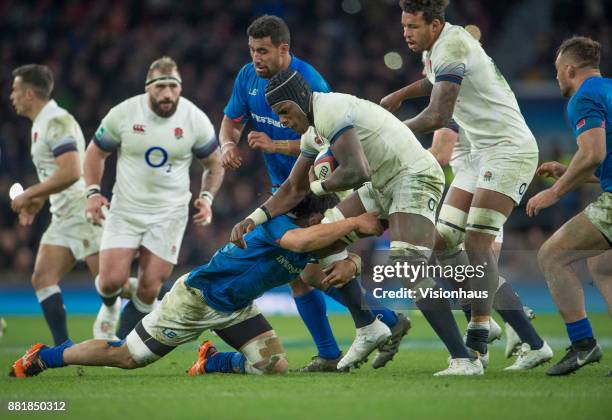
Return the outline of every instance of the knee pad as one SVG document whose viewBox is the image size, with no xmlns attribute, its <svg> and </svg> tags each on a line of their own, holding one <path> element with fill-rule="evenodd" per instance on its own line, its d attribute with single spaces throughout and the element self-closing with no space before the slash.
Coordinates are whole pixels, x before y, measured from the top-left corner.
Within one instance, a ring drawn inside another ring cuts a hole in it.
<svg viewBox="0 0 612 420">
<path fill-rule="evenodd" d="M 325 224 L 326 223 L 330 223 L 340 221 L 345 219 L 345 217 L 337 207 L 333 207 L 335 208 L 330 209 L 325 212 L 324 217 L 321 223 Z M 360 239 L 358 235 L 354 231 L 340 239 L 347 244 L 352 244 Z"/>
<path fill-rule="evenodd" d="M 467 218 L 466 230 L 474 231 L 496 236 L 499 234 L 507 218 L 504 214 L 492 209 L 472 207 Z"/>
<path fill-rule="evenodd" d="M 246 360 L 245 367 L 246 372 L 252 374 L 264 374 L 283 373 L 286 371 L 287 361 L 286 355 L 276 332 L 272 330 L 267 334 L 248 343 L 239 350 L 245 355 Z"/>
<path fill-rule="evenodd" d="M 436 225 L 436 229 L 446 242 L 447 248 L 452 249 L 458 248 L 465 241 L 465 229 L 469 214 L 453 206 L 443 204 Z"/>
</svg>

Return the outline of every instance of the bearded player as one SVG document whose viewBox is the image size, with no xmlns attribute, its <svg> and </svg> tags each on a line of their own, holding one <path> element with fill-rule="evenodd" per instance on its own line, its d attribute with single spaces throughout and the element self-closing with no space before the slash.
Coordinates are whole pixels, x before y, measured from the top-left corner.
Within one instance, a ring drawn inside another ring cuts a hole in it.
<svg viewBox="0 0 612 420">
<path fill-rule="evenodd" d="M 222 167 L 214 129 L 207 115 L 182 95 L 182 82 L 176 62 L 168 57 L 162 57 L 151 64 L 145 82 L 145 93 L 126 100 L 112 109 L 104 118 L 87 150 L 85 161 L 85 178 L 87 185 L 87 215 L 95 225 L 106 219 L 101 243 L 100 274 L 96 282 L 96 288 L 104 302 L 94 324 L 94 338 L 113 339 L 115 332 L 119 338 L 125 338 L 142 317 L 151 312 L 153 303 L 159 292 L 162 283 L 169 277 L 176 262 L 188 218 L 190 194 L 189 168 L 194 157 L 202 163 L 204 169 L 199 196 L 193 201 L 197 211 L 193 218 L 195 225 L 208 224 L 212 216 L 211 207 L 214 197 L 222 182 L 224 171 Z M 103 211 L 109 201 L 101 194 L 100 185 L 106 158 L 114 151 L 118 152 L 117 173 L 108 218 Z M 129 276 L 132 261 L 138 253 L 139 264 L 137 288 L 121 314 L 121 324 L 116 331 L 120 307 L 119 295 Z"/>
</svg>

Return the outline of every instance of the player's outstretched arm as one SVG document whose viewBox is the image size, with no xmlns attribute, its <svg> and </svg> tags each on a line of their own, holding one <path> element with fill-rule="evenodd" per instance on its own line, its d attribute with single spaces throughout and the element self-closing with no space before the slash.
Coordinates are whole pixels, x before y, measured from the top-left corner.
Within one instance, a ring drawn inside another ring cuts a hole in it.
<svg viewBox="0 0 612 420">
<path fill-rule="evenodd" d="M 239 247 L 245 248 L 246 244 L 243 238 L 245 234 L 253 230 L 257 225 L 262 224 L 274 217 L 286 213 L 292 209 L 304 199 L 309 191 L 309 181 L 308 172 L 314 161 L 314 159 L 305 156 L 301 154 L 294 165 L 289 176 L 281 185 L 276 193 L 264 203 L 261 207 L 257 209 L 246 218 L 235 225 L 230 236 L 230 241 Z"/>
<path fill-rule="evenodd" d="M 219 150 L 217 149 L 207 157 L 200 160 L 204 168 L 199 196 L 195 201 L 194 206 L 199 210 L 193 217 L 194 223 L 200 225 L 206 225 L 210 223 L 212 219 L 212 206 L 213 200 L 219 189 L 223 181 L 225 171 L 222 164 Z"/>
<path fill-rule="evenodd" d="M 219 143 L 221 148 L 222 160 L 223 166 L 227 169 L 237 169 L 241 166 L 242 158 L 238 149 L 238 143 L 245 126 L 244 124 L 233 120 L 226 115 L 224 115 L 219 132 Z"/>
<path fill-rule="evenodd" d="M 572 159 L 571 163 L 560 177 L 551 188 L 542 191 L 530 199 L 527 204 L 526 209 L 528 216 L 536 216 L 542 209 L 547 208 L 555 204 L 565 194 L 583 183 L 591 180 L 593 172 L 601 162 L 605 159 L 606 153 L 605 132 L 605 128 L 594 128 L 584 132 L 577 137 L 578 150 Z"/>
<path fill-rule="evenodd" d="M 307 228 L 292 229 L 285 233 L 279 242 L 282 248 L 301 253 L 316 251 L 327 247 L 354 231 L 361 235 L 368 236 L 374 235 L 377 236 L 382 234 L 384 230 L 382 225 L 378 219 L 379 214 L 375 212 L 364 213 L 356 217 L 347 218 L 337 222 L 314 225 Z"/>
<path fill-rule="evenodd" d="M 79 155 L 77 151 L 70 151 L 61 154 L 54 159 L 59 168 L 48 178 L 43 182 L 34 185 L 28 188 L 21 194 L 14 199 L 11 205 L 14 211 L 18 212 L 22 209 L 28 207 L 33 204 L 33 200 L 42 198 L 46 199 L 49 195 L 61 192 L 76 182 L 80 178 L 81 174 Z"/>
<path fill-rule="evenodd" d="M 315 183 L 319 183 L 325 192 L 332 192 L 343 191 L 361 186 L 370 179 L 370 168 L 359 139 L 354 128 L 350 128 L 342 133 L 331 146 L 331 150 L 339 165 L 325 181 L 314 181 L 311 185 L 311 190 Z M 314 194 L 319 193 L 313 189 Z"/>
<path fill-rule="evenodd" d="M 404 122 L 414 133 L 425 133 L 434 131 L 447 126 L 453 114 L 455 105 L 461 86 L 457 83 L 446 81 L 439 81 L 433 87 L 429 104 L 420 114 L 415 117 Z"/>
<path fill-rule="evenodd" d="M 421 97 L 430 96 L 433 87 L 427 78 L 423 78 L 384 97 L 380 102 L 381 106 L 391 112 L 395 112 L 405 100 Z"/>
<path fill-rule="evenodd" d="M 255 131 L 249 131 L 247 138 L 250 147 L 256 150 L 260 150 L 266 153 L 275 153 L 298 157 L 300 154 L 300 140 L 272 140 L 266 133 Z"/>
</svg>

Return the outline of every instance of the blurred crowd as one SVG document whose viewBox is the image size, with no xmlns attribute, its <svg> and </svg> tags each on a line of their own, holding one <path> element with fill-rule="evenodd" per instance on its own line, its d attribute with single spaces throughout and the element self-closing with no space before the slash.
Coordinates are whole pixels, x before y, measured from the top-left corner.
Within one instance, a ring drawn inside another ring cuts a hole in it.
<svg viewBox="0 0 612 420">
<path fill-rule="evenodd" d="M 26 187 L 38 181 L 30 157 L 30 121 L 16 116 L 9 101 L 12 68 L 29 63 L 42 63 L 52 67 L 56 80 L 54 98 L 72 113 L 80 123 L 86 139 L 90 139 L 102 118 L 112 106 L 131 96 L 141 93 L 148 65 L 161 55 L 171 55 L 179 64 L 185 95 L 204 110 L 218 130 L 235 76 L 242 65 L 250 60 L 245 32 L 250 21 L 263 13 L 278 14 L 288 22 L 292 36 L 291 51 L 314 65 L 336 91 L 354 94 L 377 102 L 386 94 L 421 76 L 420 58 L 408 50 L 403 39 L 397 0 L 240 0 L 174 1 L 170 0 L 112 1 L 0 0 L 0 59 L 2 63 L 0 109 L 0 268 L 25 273 L 31 272 L 38 242 L 48 222 L 48 211 L 41 212 L 32 227 L 19 227 L 15 215 L 11 212 L 8 191 L 13 182 L 20 182 Z M 178 264 L 195 265 L 209 258 L 217 247 L 227 240 L 231 226 L 265 198 L 269 185 L 260 154 L 251 150 L 243 141 L 241 147 L 245 161 L 239 171 L 227 171 L 223 187 L 215 201 L 213 225 L 206 227 L 188 226 Z M 538 60 L 516 77 L 546 80 L 553 78 L 554 51 L 562 39 L 574 33 L 591 35 L 603 42 L 604 71 L 609 70 L 612 57 L 609 41 L 612 37 L 610 20 L 604 17 L 612 15 L 610 2 L 603 0 L 542 0 L 551 2 L 554 12 L 550 17 L 550 31 L 539 34 L 531 47 L 536 49 Z M 524 29 L 508 27 L 506 18 L 515 9 L 541 0 L 489 1 L 452 0 L 446 17 L 454 24 L 476 24 L 481 28 L 488 53 L 495 59 L 504 38 Z M 519 209 L 511 220 L 507 236 L 510 247 L 536 249 L 550 230 L 583 206 L 592 191 L 570 194 L 562 205 L 563 209 L 544 219 L 528 220 Z M 402 59 L 401 67 L 394 70 L 386 66 L 383 57 L 394 50 Z M 110 162 L 103 184 L 103 192 L 108 195 L 114 181 L 114 164 Z M 197 162 L 192 168 L 192 191 L 198 191 L 201 169 Z M 415 114 L 424 101 L 402 107 L 403 116 Z M 531 190 L 541 189 L 546 185 L 537 180 Z"/>
</svg>

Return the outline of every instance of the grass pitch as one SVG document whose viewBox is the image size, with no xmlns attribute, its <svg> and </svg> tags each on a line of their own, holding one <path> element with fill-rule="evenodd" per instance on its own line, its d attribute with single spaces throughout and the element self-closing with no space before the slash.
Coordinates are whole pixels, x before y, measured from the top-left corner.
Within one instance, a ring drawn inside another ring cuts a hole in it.
<svg viewBox="0 0 612 420">
<path fill-rule="evenodd" d="M 612 377 L 605 377 L 612 365 L 606 358 L 603 363 L 589 366 L 568 377 L 550 378 L 543 375 L 547 365 L 528 372 L 514 373 L 501 371 L 512 362 L 503 357 L 503 342 L 497 342 L 492 348 L 490 367 L 483 378 L 434 378 L 431 373 L 446 367 L 446 353 L 423 318 L 413 312 L 413 328 L 395 359 L 384 369 L 374 370 L 368 365 L 347 374 L 291 374 L 274 377 L 259 377 L 247 375 L 212 375 L 195 378 L 188 377 L 185 372 L 195 359 L 197 343 L 182 346 L 161 360 L 143 369 L 128 371 L 107 368 L 77 367 L 49 370 L 34 378 L 16 379 L 6 376 L 12 363 L 31 344 L 38 341 L 50 343 L 50 335 L 42 317 L 8 317 L 8 331 L 0 343 L 0 364 L 4 372 L 0 378 L 0 418 L 19 418 L 49 416 L 59 413 L 8 412 L 8 401 L 67 401 L 65 416 L 82 419 L 139 418 L 193 419 L 274 419 L 303 418 L 314 419 L 451 418 L 604 419 L 612 419 Z M 292 369 L 305 364 L 314 353 L 315 349 L 300 319 L 291 317 L 269 317 L 284 342 Z M 554 360 L 559 360 L 567 341 L 561 319 L 556 314 L 540 315 L 533 322 L 555 351 Z M 590 316 L 605 353 L 612 353 L 612 329 L 609 317 L 603 313 Z M 349 347 L 354 331 L 349 316 L 331 316 L 332 325 L 342 349 Z M 68 324 L 74 341 L 86 340 L 90 336 L 93 317 L 71 317 Z M 212 337 L 220 350 L 228 350 L 219 340 Z"/>
</svg>

